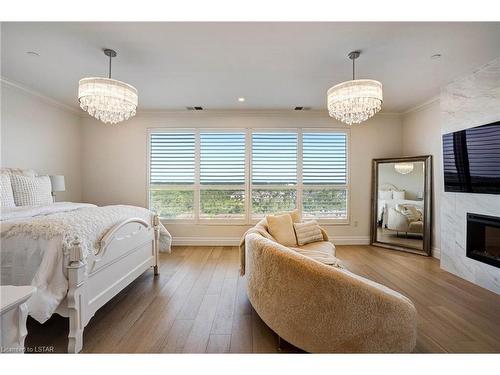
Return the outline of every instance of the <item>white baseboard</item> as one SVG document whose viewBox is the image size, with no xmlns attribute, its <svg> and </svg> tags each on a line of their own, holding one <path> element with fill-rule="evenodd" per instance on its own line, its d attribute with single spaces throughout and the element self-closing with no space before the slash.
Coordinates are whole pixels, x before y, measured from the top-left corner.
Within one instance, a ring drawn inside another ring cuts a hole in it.
<svg viewBox="0 0 500 375">
<path fill-rule="evenodd" d="M 339 236 L 337 237 L 331 238 L 330 241 L 336 245 L 369 245 L 371 241 L 369 236 Z"/>
<path fill-rule="evenodd" d="M 177 246 L 238 246 L 240 242 L 241 238 L 231 237 L 177 237 L 173 236 L 172 245 Z"/>
<path fill-rule="evenodd" d="M 440 248 L 434 247 L 432 247 L 431 252 L 432 257 L 439 259 L 440 259 Z"/>
<path fill-rule="evenodd" d="M 175 246 L 238 246 L 240 242 L 241 238 L 229 237 L 175 237 L 174 235 L 172 244 Z M 366 245 L 370 244 L 370 236 L 340 236 L 330 240 L 336 245 Z"/>
</svg>

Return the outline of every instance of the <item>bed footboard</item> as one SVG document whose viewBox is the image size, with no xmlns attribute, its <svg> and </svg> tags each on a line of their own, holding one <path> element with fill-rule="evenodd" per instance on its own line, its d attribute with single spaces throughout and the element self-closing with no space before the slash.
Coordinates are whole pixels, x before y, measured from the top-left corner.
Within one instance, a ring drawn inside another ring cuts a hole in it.
<svg viewBox="0 0 500 375">
<path fill-rule="evenodd" d="M 85 269 L 86 264 L 83 257 L 83 252 L 78 239 L 75 239 L 70 250 L 68 270 L 68 288 L 67 301 L 69 320 L 68 353 L 77 353 L 82 350 L 83 342 L 83 331 L 85 326 L 83 316 L 85 312 L 85 306 L 87 305 L 85 285 L 86 276 Z"/>
<path fill-rule="evenodd" d="M 155 276 L 159 274 L 158 260 L 160 229 L 158 216 L 154 216 L 151 224 L 139 218 L 132 218 L 116 225 L 102 238 L 99 251 L 94 254 L 89 254 L 85 260 L 78 238 L 73 241 L 69 256 L 68 273 L 69 287 L 68 285 L 67 303 L 70 328 L 68 339 L 68 353 L 79 353 L 83 346 L 83 330 L 98 309 L 149 268 L 153 267 Z"/>
</svg>

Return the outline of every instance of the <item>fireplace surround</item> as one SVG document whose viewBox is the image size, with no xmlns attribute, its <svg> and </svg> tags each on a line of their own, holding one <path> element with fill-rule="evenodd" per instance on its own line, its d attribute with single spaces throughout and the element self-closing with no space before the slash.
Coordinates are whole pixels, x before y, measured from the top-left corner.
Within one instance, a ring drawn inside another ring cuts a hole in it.
<svg viewBox="0 0 500 375">
<path fill-rule="evenodd" d="M 500 217 L 489 216 L 472 213 L 467 213 L 467 229 L 466 256 L 472 259 L 500 268 Z"/>
</svg>

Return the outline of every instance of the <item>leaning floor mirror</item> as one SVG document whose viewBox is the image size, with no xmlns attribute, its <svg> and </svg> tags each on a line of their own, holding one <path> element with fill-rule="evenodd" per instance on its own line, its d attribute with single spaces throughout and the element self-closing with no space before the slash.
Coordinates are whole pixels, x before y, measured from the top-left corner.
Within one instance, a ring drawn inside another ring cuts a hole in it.
<svg viewBox="0 0 500 375">
<path fill-rule="evenodd" d="M 372 210 L 371 243 L 373 245 L 425 255 L 430 255 L 431 249 L 431 221 L 432 155 L 412 157 L 379 159 L 373 159 L 372 186 Z"/>
</svg>

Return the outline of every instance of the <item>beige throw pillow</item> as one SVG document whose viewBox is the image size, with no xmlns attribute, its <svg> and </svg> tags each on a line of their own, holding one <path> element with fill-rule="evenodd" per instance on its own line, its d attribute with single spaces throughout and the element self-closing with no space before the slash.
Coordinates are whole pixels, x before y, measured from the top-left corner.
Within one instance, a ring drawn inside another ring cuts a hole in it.
<svg viewBox="0 0 500 375">
<path fill-rule="evenodd" d="M 421 220 L 421 215 L 419 211 L 417 210 L 415 206 L 411 205 L 396 205 L 396 210 L 400 212 L 402 214 L 407 218 L 408 222 L 412 222 Z"/>
<path fill-rule="evenodd" d="M 279 243 L 284 246 L 296 246 L 297 244 L 291 215 L 287 213 L 288 214 L 276 215 L 267 215 L 266 218 L 267 222 L 268 230 L 272 237 Z"/>
<path fill-rule="evenodd" d="M 293 224 L 297 238 L 297 242 L 299 246 L 314 242 L 322 241 L 323 237 L 320 226 L 318 224 L 315 220 L 310 220 L 312 221 L 308 221 L 301 223 L 295 223 Z"/>
<path fill-rule="evenodd" d="M 293 223 L 297 223 L 302 221 L 302 219 L 300 213 L 298 209 L 294 209 L 293 211 L 289 211 L 277 213 L 275 216 L 277 215 L 281 215 L 288 214 L 291 216 L 292 220 Z"/>
</svg>

